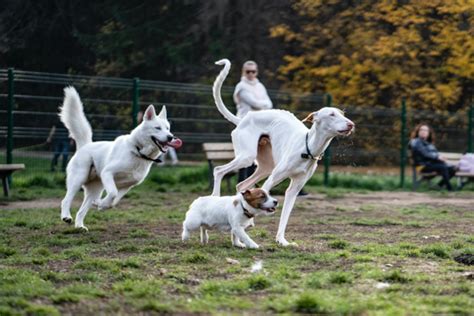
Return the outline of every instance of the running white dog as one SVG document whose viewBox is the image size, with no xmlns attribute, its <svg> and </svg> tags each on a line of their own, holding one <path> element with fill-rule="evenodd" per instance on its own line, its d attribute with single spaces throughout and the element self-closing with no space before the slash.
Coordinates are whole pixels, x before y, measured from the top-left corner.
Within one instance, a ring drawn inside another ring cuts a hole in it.
<svg viewBox="0 0 474 316">
<path fill-rule="evenodd" d="M 326 107 L 312 113 L 303 121 L 312 123 L 310 130 L 291 113 L 283 110 L 266 110 L 251 112 L 241 119 L 232 114 L 225 106 L 221 97 L 221 88 L 230 68 L 230 60 L 224 59 L 215 63 L 224 66 L 214 83 L 213 90 L 213 95 L 218 109 L 223 116 L 236 126 L 231 135 L 235 153 L 235 158 L 227 164 L 214 168 L 214 186 L 212 195 L 219 196 L 221 181 L 224 175 L 232 171 L 249 166 L 256 160 L 258 165 L 254 174 L 237 185 L 237 191 L 246 190 L 265 177 L 269 176 L 261 188 L 267 191 L 287 178 L 292 179 L 285 193 L 285 198 L 276 239 L 279 244 L 286 246 L 290 244 L 285 238 L 285 230 L 298 193 L 317 168 L 317 162 L 334 137 L 338 135 L 349 135 L 354 130 L 355 124 L 345 117 L 341 110 L 331 107 Z"/>
<path fill-rule="evenodd" d="M 70 135 L 76 142 L 77 150 L 67 167 L 67 192 L 61 204 L 61 219 L 68 223 L 72 222 L 70 210 L 74 196 L 82 186 L 84 190 L 84 200 L 76 216 L 75 227 L 87 230 L 84 224 L 84 219 L 90 207 L 95 204 L 100 210 L 115 206 L 130 189 L 143 181 L 148 173 L 154 161 L 159 161 L 159 156 L 166 152 L 169 146 L 179 148 L 182 144 L 181 140 L 174 137 L 170 129 L 165 105 L 157 117 L 153 104 L 147 107 L 143 117 L 143 122 L 128 135 L 123 135 L 112 141 L 106 141 L 92 142 L 92 129 L 85 116 L 80 98 L 76 90 L 72 87 L 64 88 L 65 95 L 63 105 L 60 109 L 59 117 L 69 131 Z M 102 200 L 101 198 L 104 188 L 107 194 Z"/>
<path fill-rule="evenodd" d="M 211 196 L 201 197 L 195 200 L 191 205 L 187 213 L 183 225 L 182 240 L 185 241 L 190 237 L 190 232 L 201 228 L 201 243 L 206 244 L 209 238 L 207 230 L 211 228 L 216 228 L 221 231 L 230 231 L 233 245 L 241 248 L 245 247 L 254 249 L 259 247 L 247 234 L 244 229 L 249 226 L 253 226 L 253 217 L 262 214 L 274 214 L 278 202 L 265 191 L 261 189 L 251 189 L 233 196 L 227 196 L 221 197 Z"/>
</svg>

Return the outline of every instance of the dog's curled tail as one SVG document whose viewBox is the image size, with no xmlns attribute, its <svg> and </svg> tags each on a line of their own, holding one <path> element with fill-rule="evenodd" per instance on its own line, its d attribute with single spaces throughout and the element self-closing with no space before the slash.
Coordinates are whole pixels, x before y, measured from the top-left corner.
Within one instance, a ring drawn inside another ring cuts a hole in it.
<svg viewBox="0 0 474 316">
<path fill-rule="evenodd" d="M 74 87 L 70 86 L 65 88 L 64 89 L 64 101 L 60 109 L 59 115 L 60 119 L 68 130 L 71 138 L 75 140 L 77 149 L 87 144 L 92 142 L 92 130 L 83 110 L 83 105 L 79 96 Z"/>
<path fill-rule="evenodd" d="M 225 105 L 222 99 L 221 95 L 221 91 L 222 85 L 229 72 L 231 65 L 230 61 L 227 59 L 222 59 L 214 63 L 220 65 L 224 65 L 224 67 L 219 74 L 214 82 L 213 87 L 213 96 L 217 107 L 220 113 L 228 120 L 233 124 L 238 125 L 240 121 L 240 119 L 228 110 Z"/>
</svg>

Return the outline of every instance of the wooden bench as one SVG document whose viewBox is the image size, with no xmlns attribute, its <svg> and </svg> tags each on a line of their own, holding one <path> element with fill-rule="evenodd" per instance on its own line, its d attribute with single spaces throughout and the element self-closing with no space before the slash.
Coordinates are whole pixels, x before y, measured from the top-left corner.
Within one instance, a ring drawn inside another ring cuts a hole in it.
<svg viewBox="0 0 474 316">
<path fill-rule="evenodd" d="M 235 158 L 234 149 L 232 143 L 203 143 L 203 149 L 205 153 L 209 168 L 209 186 L 212 190 L 214 180 L 213 175 L 213 171 L 216 164 L 221 165 L 226 163 Z M 224 178 L 226 180 L 227 186 L 229 192 L 235 191 L 231 188 L 230 177 L 235 175 L 235 171 L 227 174 Z"/>
<path fill-rule="evenodd" d="M 413 175 L 413 191 L 415 191 L 424 180 L 430 183 L 433 178 L 440 176 L 435 172 L 422 172 L 423 166 L 412 163 Z M 465 185 L 471 181 L 474 181 L 474 174 L 470 173 L 462 172 L 458 171 L 454 174 L 457 179 L 457 188 L 462 189 Z M 446 161 L 448 164 L 457 166 L 463 154 L 458 153 L 446 152 L 440 152 L 439 154 L 446 159 Z"/>
<path fill-rule="evenodd" d="M 0 177 L 2 178 L 2 182 L 3 186 L 4 196 L 8 197 L 9 195 L 9 177 L 14 171 L 26 169 L 24 164 L 0 164 Z"/>
<path fill-rule="evenodd" d="M 455 172 L 455 176 L 457 179 L 457 187 L 458 189 L 462 189 L 465 185 L 471 181 L 474 181 L 474 173 L 470 173 L 459 171 Z M 447 163 L 453 165 L 457 166 L 458 165 L 461 158 L 462 158 L 463 154 L 459 153 L 441 152 L 440 151 L 440 155 L 444 157 L 447 161 Z"/>
</svg>

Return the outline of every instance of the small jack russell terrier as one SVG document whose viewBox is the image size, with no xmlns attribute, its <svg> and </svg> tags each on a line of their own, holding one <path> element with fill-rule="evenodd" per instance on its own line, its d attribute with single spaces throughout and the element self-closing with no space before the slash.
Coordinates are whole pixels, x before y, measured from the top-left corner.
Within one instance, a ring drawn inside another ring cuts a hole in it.
<svg viewBox="0 0 474 316">
<path fill-rule="evenodd" d="M 192 203 L 187 213 L 183 226 L 182 240 L 184 241 L 190 238 L 190 232 L 201 228 L 201 243 L 206 244 L 208 241 L 208 235 L 207 230 L 211 228 L 216 228 L 222 231 L 231 231 L 232 245 L 242 248 L 246 247 L 255 249 L 260 247 L 246 234 L 245 229 L 249 226 L 253 226 L 253 217 L 257 215 L 264 214 L 269 215 L 274 213 L 278 202 L 275 198 L 271 197 L 267 191 L 257 188 L 247 190 L 234 196 L 225 196 L 221 197 L 215 196 L 210 196 L 200 197 Z"/>
</svg>

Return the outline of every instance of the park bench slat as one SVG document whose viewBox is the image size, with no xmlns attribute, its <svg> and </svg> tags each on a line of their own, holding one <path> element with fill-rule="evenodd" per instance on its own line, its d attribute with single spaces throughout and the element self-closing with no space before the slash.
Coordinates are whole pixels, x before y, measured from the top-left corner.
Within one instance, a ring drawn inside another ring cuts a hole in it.
<svg viewBox="0 0 474 316">
<path fill-rule="evenodd" d="M 207 159 L 210 160 L 231 160 L 235 157 L 234 152 L 207 152 L 206 155 Z"/>
<path fill-rule="evenodd" d="M 460 171 L 456 172 L 456 176 L 459 177 L 474 177 L 474 173 L 462 172 L 458 172 Z"/>
<path fill-rule="evenodd" d="M 231 143 L 204 143 L 203 146 L 203 148 L 205 152 L 214 151 L 234 151 L 233 144 Z"/>
<path fill-rule="evenodd" d="M 0 164 L 0 171 L 14 171 L 21 170 L 25 169 L 25 165 L 23 164 Z"/>
</svg>

